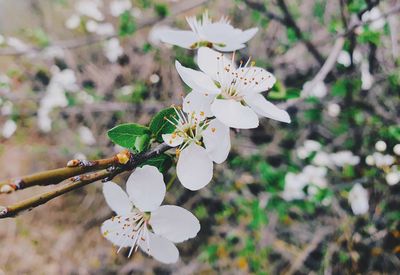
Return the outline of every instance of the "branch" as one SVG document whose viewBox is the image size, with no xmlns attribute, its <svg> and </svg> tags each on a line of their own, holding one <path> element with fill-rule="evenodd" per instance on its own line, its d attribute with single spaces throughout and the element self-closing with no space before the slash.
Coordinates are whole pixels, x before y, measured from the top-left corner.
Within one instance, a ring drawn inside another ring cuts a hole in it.
<svg viewBox="0 0 400 275">
<path fill-rule="evenodd" d="M 122 172 L 129 171 L 134 169 L 147 160 L 157 156 L 172 148 L 165 144 L 160 144 L 160 145 L 151 150 L 144 153 L 136 155 L 130 154 L 129 159 L 118 167 L 112 166 L 106 169 L 83 175 L 75 176 L 67 179 L 67 183 L 48 192 L 29 198 L 25 200 L 6 207 L 0 207 L 0 219 L 14 217 L 26 210 L 30 210 L 64 194 L 82 187 L 99 180 L 107 181 L 122 173 Z"/>
<path fill-rule="evenodd" d="M 72 49 L 90 45 L 105 41 L 118 36 L 118 32 L 110 35 L 104 36 L 99 36 L 93 35 L 75 39 L 56 41 L 44 48 L 35 47 L 31 47 L 25 50 L 21 51 L 16 50 L 12 48 L 7 48 L 3 50 L 0 50 L 0 56 L 19 56 L 29 54 L 38 53 L 42 51 L 47 48 L 58 47 L 64 49 Z M 184 12 L 194 8 L 207 2 L 209 0 L 189 0 L 175 5 L 169 17 L 172 17 L 176 15 Z M 144 19 L 138 22 L 136 30 L 142 29 L 146 27 L 150 26 L 162 20 L 159 16 L 152 16 L 152 17 Z"/>
<path fill-rule="evenodd" d="M 0 182 L 0 193 L 7 193 L 18 190 L 27 188 L 38 185 L 44 186 L 49 185 L 57 184 L 71 177 L 94 171 L 108 168 L 115 165 L 123 164 L 123 160 L 125 159 L 129 160 L 131 153 L 125 150 L 109 158 L 91 161 L 77 160 L 71 160 L 67 163 L 67 167 L 45 171 L 17 178 L 7 180 Z"/>
<path fill-rule="evenodd" d="M 285 25 L 292 28 L 294 31 L 297 38 L 302 41 L 302 42 L 320 65 L 324 64 L 324 59 L 323 57 L 318 50 L 310 41 L 305 38 L 301 30 L 295 21 L 290 13 L 288 8 L 284 0 L 277 0 L 278 4 L 284 15 L 284 17 Z"/>
<path fill-rule="evenodd" d="M 285 25 L 285 19 L 282 17 L 274 13 L 273 13 L 266 9 L 265 5 L 261 3 L 255 2 L 248 0 L 244 0 L 244 3 L 250 8 L 259 12 L 261 12 L 269 18 L 269 19 L 277 21 L 284 25 Z"/>
</svg>

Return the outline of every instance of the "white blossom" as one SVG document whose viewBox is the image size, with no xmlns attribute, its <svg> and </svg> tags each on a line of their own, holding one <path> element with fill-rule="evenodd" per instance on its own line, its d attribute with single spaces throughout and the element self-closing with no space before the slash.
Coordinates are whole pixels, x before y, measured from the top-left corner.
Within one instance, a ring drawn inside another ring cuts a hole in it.
<svg viewBox="0 0 400 275">
<path fill-rule="evenodd" d="M 393 148 L 393 152 L 397 155 L 400 156 L 400 144 L 396 144 Z"/>
<path fill-rule="evenodd" d="M 369 200 L 368 192 L 367 190 L 363 188 L 361 184 L 358 183 L 353 186 L 349 193 L 348 200 L 351 206 L 352 210 L 355 215 L 360 215 L 364 214 L 368 212 L 369 207 L 368 198 Z"/>
<path fill-rule="evenodd" d="M 79 15 L 75 14 L 72 14 L 65 22 L 65 27 L 69 29 L 74 29 L 78 28 L 81 22 L 81 19 Z"/>
<path fill-rule="evenodd" d="M 114 34 L 115 34 L 114 26 L 110 23 L 102 23 L 97 25 L 97 29 L 95 31 L 96 34 L 103 36 L 110 36 Z"/>
<path fill-rule="evenodd" d="M 364 59 L 361 63 L 361 75 L 362 87 L 360 87 L 364 90 L 368 90 L 372 87 L 374 80 L 374 78 L 371 74 L 369 70 L 369 62 L 365 60 Z"/>
<path fill-rule="evenodd" d="M 400 166 L 394 165 L 391 169 L 386 175 L 385 177 L 386 181 L 389 185 L 395 185 L 399 183 L 400 181 Z"/>
<path fill-rule="evenodd" d="M 336 117 L 340 114 L 341 110 L 341 109 L 340 105 L 339 105 L 335 103 L 329 103 L 328 106 L 328 115 L 332 117 Z"/>
<path fill-rule="evenodd" d="M 92 132 L 89 128 L 84 126 L 80 126 L 78 129 L 78 131 L 80 138 L 82 142 L 83 143 L 89 146 L 92 145 L 94 145 L 96 142 L 96 140 Z"/>
<path fill-rule="evenodd" d="M 331 154 L 331 159 L 334 165 L 341 167 L 348 165 L 353 166 L 358 165 L 360 161 L 360 157 L 359 156 L 355 156 L 351 151 L 346 151 L 348 150 L 344 151 L 341 151 Z"/>
<path fill-rule="evenodd" d="M 177 119 L 167 120 L 176 127 L 175 131 L 170 134 L 165 134 L 162 136 L 165 143 L 172 147 L 178 147 L 178 152 L 177 175 L 183 186 L 191 190 L 198 190 L 204 187 L 211 181 L 213 174 L 213 161 L 216 163 L 221 163 L 226 160 L 231 146 L 229 128 L 216 119 L 210 120 L 206 120 L 206 113 L 203 111 L 194 111 L 198 107 L 193 107 L 191 102 L 184 104 L 184 110 L 187 114 L 179 109 L 175 108 Z M 189 101 L 186 97 L 185 102 Z"/>
<path fill-rule="evenodd" d="M 378 167 L 384 167 L 392 165 L 395 161 L 395 158 L 391 155 L 387 154 L 383 155 L 383 154 L 379 152 L 374 152 L 372 156 L 374 160 L 373 163 Z"/>
<path fill-rule="evenodd" d="M 316 97 L 321 98 L 325 97 L 327 94 L 327 88 L 324 82 L 322 81 L 315 82 L 311 81 L 308 81 L 304 83 L 303 88 L 301 94 L 302 97 L 307 97 L 312 96 Z"/>
<path fill-rule="evenodd" d="M 381 29 L 385 26 L 386 22 L 385 18 L 383 17 L 381 12 L 379 8 L 377 7 L 375 7 L 363 13 L 361 19 L 363 22 L 367 22 L 371 21 L 369 24 L 370 29 L 372 30 L 376 30 L 376 31 Z"/>
<path fill-rule="evenodd" d="M 201 71 L 192 70 L 183 66 L 176 60 L 176 67 L 183 81 L 193 90 L 190 94 L 198 94 L 193 96 L 199 104 L 210 106 L 211 116 L 215 116 L 220 121 L 229 127 L 241 129 L 248 129 L 258 127 L 259 123 L 258 115 L 289 123 L 290 118 L 287 112 L 278 108 L 262 96 L 261 92 L 268 90 L 273 86 L 276 80 L 274 76 L 264 69 L 258 67 L 250 66 L 250 59 L 245 63 L 241 62 L 237 69 L 233 62 L 234 55 L 230 61 L 224 55 L 206 47 L 203 47 L 198 50 L 198 65 Z"/>
<path fill-rule="evenodd" d="M 100 21 L 104 20 L 104 16 L 101 12 L 99 8 L 102 2 L 103 1 L 93 0 L 80 0 L 75 6 L 76 11 L 82 15 L 92 18 L 98 21 Z"/>
<path fill-rule="evenodd" d="M 132 7 L 131 1 L 129 0 L 115 0 L 110 3 L 110 12 L 112 16 L 117 17 L 119 16 L 126 11 L 131 9 Z"/>
<path fill-rule="evenodd" d="M 148 39 L 149 43 L 150 43 L 157 46 L 161 44 L 162 40 L 162 38 L 164 35 L 166 31 L 170 31 L 172 30 L 171 28 L 167 26 L 163 26 L 155 25 L 156 26 L 152 27 L 148 35 Z"/>
<path fill-rule="evenodd" d="M 21 40 L 14 37 L 9 37 L 6 39 L 7 45 L 11 47 L 18 51 L 23 52 L 29 50 L 29 46 L 25 43 L 21 41 Z"/>
<path fill-rule="evenodd" d="M 105 42 L 104 47 L 104 53 L 107 58 L 110 62 L 114 63 L 117 61 L 119 57 L 123 55 L 123 49 L 120 45 L 118 38 L 112 38 Z"/>
<path fill-rule="evenodd" d="M 387 149 L 387 145 L 386 144 L 383 140 L 378 140 L 380 141 L 377 141 L 375 145 L 375 149 L 378 151 L 383 152 Z"/>
<path fill-rule="evenodd" d="M 14 120 L 10 119 L 8 119 L 3 126 L 2 131 L 2 136 L 7 139 L 11 137 L 15 132 L 17 129 L 17 125 Z"/>
<path fill-rule="evenodd" d="M 297 155 L 300 159 L 304 159 L 308 157 L 314 152 L 318 151 L 321 149 L 321 145 L 319 142 L 312 140 L 305 140 L 303 146 L 299 147 L 296 151 Z"/>
<path fill-rule="evenodd" d="M 179 257 L 179 252 L 174 243 L 179 243 L 195 237 L 200 229 L 200 223 L 194 215 L 185 209 L 177 206 L 169 205 L 164 205 L 160 206 L 166 193 L 166 189 L 162 174 L 155 167 L 146 165 L 141 168 L 137 168 L 131 175 L 128 180 L 126 186 L 127 194 L 116 184 L 112 182 L 107 182 L 104 184 L 103 191 L 108 206 L 118 215 L 102 223 L 101 231 L 103 236 L 120 248 L 118 251 L 125 247 L 130 247 L 129 256 L 140 247 L 146 253 L 152 256 L 159 261 L 168 264 L 177 262 Z"/>
<path fill-rule="evenodd" d="M 201 20 L 197 20 L 196 17 L 187 17 L 186 19 L 191 29 L 190 31 L 184 30 L 166 30 L 162 36 L 161 40 L 166 43 L 189 49 L 195 49 L 204 46 L 212 47 L 219 51 L 230 52 L 246 47 L 245 43 L 251 39 L 259 29 L 254 28 L 243 31 L 241 29 L 237 29 L 232 26 L 227 18 L 223 17 L 218 22 L 213 22 L 208 15 L 208 12 L 204 12 Z"/>
<path fill-rule="evenodd" d="M 349 52 L 348 52 L 344 50 L 342 50 L 339 54 L 337 60 L 338 63 L 344 65 L 342 66 L 349 67 L 351 64 L 351 58 Z"/>
<path fill-rule="evenodd" d="M 302 175 L 297 174 L 290 172 L 285 175 L 285 183 L 284 190 L 281 195 L 284 200 L 289 201 L 299 199 L 303 199 L 307 196 L 303 190 L 307 184 Z"/>
</svg>

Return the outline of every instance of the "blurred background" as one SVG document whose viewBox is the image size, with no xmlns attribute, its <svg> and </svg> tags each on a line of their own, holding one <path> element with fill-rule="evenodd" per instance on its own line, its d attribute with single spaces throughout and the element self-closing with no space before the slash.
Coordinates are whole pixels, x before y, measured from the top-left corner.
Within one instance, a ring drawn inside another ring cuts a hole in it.
<svg viewBox="0 0 400 275">
<path fill-rule="evenodd" d="M 251 58 L 274 74 L 279 81 L 266 97 L 291 113 L 292 124 L 285 124 L 264 118 L 256 130 L 232 131 L 232 150 L 226 163 L 215 166 L 214 181 L 207 187 L 198 192 L 185 191 L 177 181 L 167 196 L 166 202 L 180 205 L 190 210 L 200 219 L 202 228 L 197 237 L 179 246 L 182 259 L 175 265 L 163 265 L 139 252 L 127 259 L 127 251 L 117 254 L 116 249 L 102 237 L 99 227 L 112 214 L 104 200 L 99 182 L 68 194 L 18 217 L 0 221 L 0 274 L 320 274 L 397 274 L 400 269 L 400 169 L 399 165 L 400 151 L 400 47 L 400 1 L 394 0 L 213 0 L 154 1 L 150 0 L 30 0 L 22 1 L 0 0 L 0 178 L 4 179 L 63 166 L 72 158 L 95 159 L 112 155 L 119 150 L 107 138 L 107 130 L 120 123 L 133 122 L 148 123 L 154 113 L 172 104 L 180 104 L 182 95 L 188 92 L 174 68 L 174 60 L 178 59 L 183 65 L 195 68 L 195 52 L 159 43 L 159 34 L 167 27 L 188 29 L 184 16 L 200 16 L 206 9 L 214 20 L 227 15 L 235 27 L 245 29 L 257 26 L 259 31 L 246 48 L 237 52 L 237 60 Z M 0 195 L 0 205 L 7 205 L 55 187 L 47 186 Z M 123 185 L 128 174 L 114 180 Z M 169 179 L 174 171 L 164 176 Z"/>
</svg>

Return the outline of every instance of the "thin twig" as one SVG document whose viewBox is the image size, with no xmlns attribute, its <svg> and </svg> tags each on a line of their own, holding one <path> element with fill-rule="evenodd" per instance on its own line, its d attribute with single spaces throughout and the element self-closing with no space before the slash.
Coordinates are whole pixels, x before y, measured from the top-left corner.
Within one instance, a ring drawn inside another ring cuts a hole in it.
<svg viewBox="0 0 400 275">
<path fill-rule="evenodd" d="M 60 168 L 41 172 L 17 178 L 7 180 L 0 182 L 0 193 L 7 193 L 18 190 L 27 188 L 38 185 L 44 186 L 49 185 L 57 184 L 69 178 L 86 173 L 103 169 L 107 168 L 112 166 L 121 164 L 121 159 L 125 158 L 129 159 L 130 155 L 130 151 L 123 151 L 109 158 L 97 160 L 90 161 L 80 160 L 71 160 L 67 163 L 67 167 Z"/>
<path fill-rule="evenodd" d="M 19 51 L 12 48 L 7 48 L 0 51 L 0 56 L 19 56 L 29 54 L 39 53 L 47 48 L 55 47 L 65 49 L 72 49 L 87 46 L 98 43 L 108 40 L 112 38 L 118 37 L 118 32 L 110 35 L 104 36 L 99 36 L 93 35 L 75 39 L 56 41 L 44 48 L 34 47 L 30 47 L 22 51 Z M 173 7 L 171 13 L 169 17 L 171 17 L 184 12 L 192 9 L 207 2 L 209 0 L 190 0 L 178 4 Z M 136 30 L 142 29 L 163 20 L 164 19 L 157 16 L 152 16 L 152 17 L 143 19 L 137 23 Z"/>
<path fill-rule="evenodd" d="M 162 144 L 142 154 L 134 155 L 130 153 L 128 161 L 116 168 L 112 167 L 91 173 L 77 176 L 67 179 L 67 183 L 48 192 L 27 199 L 9 206 L 4 207 L 0 206 L 0 219 L 14 217 L 23 211 L 30 210 L 64 194 L 82 187 L 99 180 L 110 180 L 117 175 L 123 172 L 132 170 L 142 164 L 147 160 L 163 153 L 171 148 L 165 144 Z"/>
</svg>

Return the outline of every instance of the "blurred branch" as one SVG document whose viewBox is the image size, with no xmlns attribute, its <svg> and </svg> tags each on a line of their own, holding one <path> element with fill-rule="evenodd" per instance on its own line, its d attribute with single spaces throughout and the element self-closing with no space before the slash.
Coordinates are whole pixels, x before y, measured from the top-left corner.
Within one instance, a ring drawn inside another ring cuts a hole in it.
<svg viewBox="0 0 400 275">
<path fill-rule="evenodd" d="M 309 40 L 305 38 L 301 30 L 294 19 L 293 18 L 284 0 L 278 0 L 277 2 L 284 15 L 284 17 L 285 25 L 293 29 L 297 38 L 305 45 L 309 52 L 310 52 L 320 65 L 324 64 L 324 59 L 322 55 L 318 50 Z"/>
<path fill-rule="evenodd" d="M 67 179 L 69 182 L 48 192 L 29 198 L 25 200 L 6 207 L 0 206 L 0 219 L 11 217 L 14 217 L 23 211 L 30 210 L 64 194 L 99 180 L 103 180 L 107 181 L 122 173 L 122 172 L 129 171 L 134 169 L 147 160 L 159 155 L 172 148 L 165 144 L 161 144 L 156 147 L 142 154 L 135 155 L 126 153 L 118 158 L 120 164 L 118 167 L 112 166 L 102 170 L 87 174 L 75 176 Z M 128 157 L 127 161 L 124 157 Z"/>
<path fill-rule="evenodd" d="M 112 38 L 118 37 L 118 32 L 110 35 L 104 36 L 99 36 L 93 35 L 74 39 L 66 40 L 56 41 L 44 48 L 35 47 L 31 47 L 25 50 L 21 51 L 16 50 L 12 48 L 7 48 L 0 51 L 0 56 L 18 56 L 22 55 L 38 53 L 46 49 L 46 48 L 57 47 L 64 49 L 72 49 L 90 45 L 94 44 L 108 40 Z M 209 0 L 188 0 L 175 5 L 171 10 L 171 14 L 167 18 L 187 11 L 197 7 L 207 2 Z M 149 26 L 153 25 L 166 19 L 157 16 L 154 16 L 138 21 L 136 30 L 142 29 Z"/>
<path fill-rule="evenodd" d="M 267 10 L 264 4 L 248 0 L 244 0 L 244 3 L 250 8 L 257 11 L 262 13 L 268 17 L 269 19 L 277 21 L 281 23 L 281 24 L 285 24 L 285 19 L 282 17 L 278 15 Z"/>
</svg>

